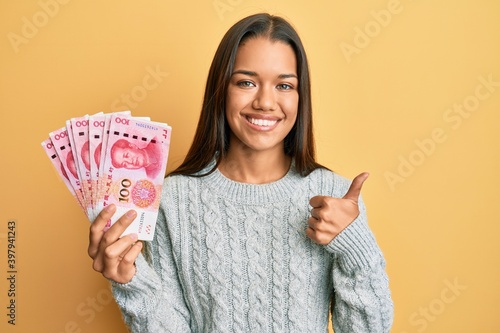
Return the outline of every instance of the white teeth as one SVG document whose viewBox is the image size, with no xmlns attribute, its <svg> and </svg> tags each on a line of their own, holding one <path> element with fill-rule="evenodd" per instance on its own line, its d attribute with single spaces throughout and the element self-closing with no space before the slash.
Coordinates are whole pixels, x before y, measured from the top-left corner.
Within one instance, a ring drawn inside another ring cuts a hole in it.
<svg viewBox="0 0 500 333">
<path fill-rule="evenodd" d="M 248 118 L 249 121 L 253 124 L 259 126 L 267 127 L 272 126 L 278 121 L 276 120 L 256 119 L 252 118 Z"/>
</svg>

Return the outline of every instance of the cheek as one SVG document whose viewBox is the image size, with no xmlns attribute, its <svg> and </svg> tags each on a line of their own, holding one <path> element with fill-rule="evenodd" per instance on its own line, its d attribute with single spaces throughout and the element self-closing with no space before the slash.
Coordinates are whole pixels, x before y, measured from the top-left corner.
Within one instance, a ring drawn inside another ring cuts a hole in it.
<svg viewBox="0 0 500 333">
<path fill-rule="evenodd" d="M 240 92 L 236 91 L 233 91 L 230 89 L 227 96 L 226 101 L 226 116 L 229 116 L 230 114 L 237 113 L 248 103 L 248 98 L 249 100 L 248 94 L 244 94 Z"/>
<path fill-rule="evenodd" d="M 283 110 L 287 117 L 288 118 L 295 120 L 297 116 L 298 112 L 298 97 L 294 98 L 290 98 L 283 102 L 282 106 Z"/>
<path fill-rule="evenodd" d="M 225 115 L 227 119 L 231 118 L 231 112 L 234 108 L 234 98 L 231 97 L 231 94 L 228 93 L 228 96 L 226 97 L 225 110 Z"/>
<path fill-rule="evenodd" d="M 226 120 L 231 130 L 234 130 L 234 126 L 238 123 L 238 121 L 242 107 L 241 99 L 236 95 L 232 93 L 231 97 L 228 93 L 228 96 L 226 100 L 225 110 L 225 114 Z"/>
</svg>

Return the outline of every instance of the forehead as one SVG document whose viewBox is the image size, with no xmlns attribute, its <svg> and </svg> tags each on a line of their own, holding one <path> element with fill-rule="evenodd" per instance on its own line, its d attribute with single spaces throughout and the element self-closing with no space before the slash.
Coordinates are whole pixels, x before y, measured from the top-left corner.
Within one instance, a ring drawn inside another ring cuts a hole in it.
<svg viewBox="0 0 500 333">
<path fill-rule="evenodd" d="M 255 38 L 251 38 L 242 43 L 238 48 L 235 61 L 234 70 L 243 69 L 255 71 L 260 74 L 259 72 L 274 72 L 280 74 L 296 74 L 297 62 L 295 52 L 291 46 L 281 41 L 270 40 L 270 39 L 263 37 L 259 37 Z"/>
<path fill-rule="evenodd" d="M 114 146 L 113 152 L 114 150 L 115 154 L 117 154 L 126 153 L 124 152 L 130 150 L 130 148 L 128 147 L 123 147 L 117 146 L 115 147 Z"/>
</svg>

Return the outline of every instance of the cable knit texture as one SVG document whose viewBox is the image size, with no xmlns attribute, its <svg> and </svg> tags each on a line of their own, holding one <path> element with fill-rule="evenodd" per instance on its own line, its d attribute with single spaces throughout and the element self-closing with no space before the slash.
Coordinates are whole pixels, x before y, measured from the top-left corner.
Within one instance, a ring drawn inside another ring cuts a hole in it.
<svg viewBox="0 0 500 333">
<path fill-rule="evenodd" d="M 393 305 L 390 294 L 383 256 L 367 223 L 365 207 L 360 197 L 360 215 L 327 246 L 318 245 L 307 238 L 305 231 L 310 210 L 309 199 L 316 195 L 343 197 L 350 185 L 350 181 L 327 170 L 318 169 L 306 177 L 300 176 L 292 167 L 285 177 L 273 183 L 259 185 L 238 183 L 226 178 L 218 171 L 203 177 L 172 176 L 166 178 L 154 241 L 145 243 L 144 252 L 136 260 L 137 273 L 128 284 L 112 283 L 114 296 L 122 311 L 124 319 L 132 332 L 171 333 L 270 332 L 327 332 L 329 309 L 336 333 L 376 332 L 389 332 L 393 318 Z"/>
</svg>

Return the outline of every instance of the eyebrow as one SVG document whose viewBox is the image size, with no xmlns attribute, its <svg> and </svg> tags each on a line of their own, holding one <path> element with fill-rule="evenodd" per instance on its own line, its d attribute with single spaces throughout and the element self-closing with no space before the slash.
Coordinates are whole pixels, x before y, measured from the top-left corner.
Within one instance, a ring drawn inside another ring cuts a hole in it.
<svg viewBox="0 0 500 333">
<path fill-rule="evenodd" d="M 241 74 L 254 77 L 259 75 L 255 72 L 246 70 L 237 70 L 233 72 L 231 76 L 235 75 L 236 74 Z M 298 78 L 296 74 L 289 73 L 291 74 L 281 74 L 277 77 L 281 79 L 290 78 Z"/>
</svg>

